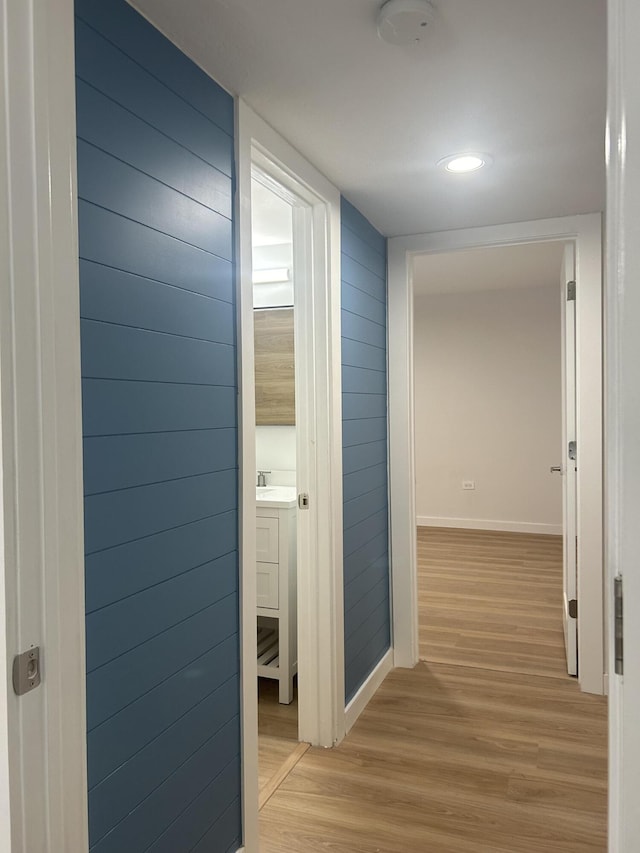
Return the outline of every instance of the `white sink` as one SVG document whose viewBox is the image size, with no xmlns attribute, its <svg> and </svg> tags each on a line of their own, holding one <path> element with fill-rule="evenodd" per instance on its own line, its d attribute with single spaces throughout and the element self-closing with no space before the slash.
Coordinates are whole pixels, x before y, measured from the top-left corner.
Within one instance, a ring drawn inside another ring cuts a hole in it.
<svg viewBox="0 0 640 853">
<path fill-rule="evenodd" d="M 256 499 L 259 504 L 275 507 L 289 507 L 295 504 L 297 497 L 296 486 L 282 486 L 272 485 L 274 486 L 256 487 Z"/>
</svg>

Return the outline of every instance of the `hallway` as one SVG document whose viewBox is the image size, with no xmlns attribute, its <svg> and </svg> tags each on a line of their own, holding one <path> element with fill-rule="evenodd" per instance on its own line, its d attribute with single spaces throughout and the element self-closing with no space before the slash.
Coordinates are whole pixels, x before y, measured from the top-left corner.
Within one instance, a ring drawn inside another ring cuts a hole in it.
<svg viewBox="0 0 640 853">
<path fill-rule="evenodd" d="M 556 597 L 561 569 L 559 540 L 548 537 L 419 529 L 421 656 L 428 657 L 413 670 L 397 670 L 390 674 L 354 728 L 336 751 L 308 749 L 261 811 L 261 853 L 304 853 L 329 849 L 337 853 L 533 853 L 603 853 L 606 848 L 606 701 L 580 693 L 576 682 L 563 674 L 560 615 Z M 433 592 L 432 607 L 427 609 L 427 589 Z"/>
</svg>

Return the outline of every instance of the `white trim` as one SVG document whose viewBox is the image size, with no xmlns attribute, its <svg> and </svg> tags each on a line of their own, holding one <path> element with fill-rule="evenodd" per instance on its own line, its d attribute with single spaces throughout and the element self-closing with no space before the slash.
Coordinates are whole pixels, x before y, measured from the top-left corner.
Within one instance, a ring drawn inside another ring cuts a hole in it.
<svg viewBox="0 0 640 853">
<path fill-rule="evenodd" d="M 10 745 L 9 763 L 11 786 L 10 820 L 12 853 L 84 851 L 88 850 L 87 813 L 84 631 L 84 585 L 79 297 L 76 198 L 74 26 L 72 0 L 0 0 L 3 78 L 0 116 L 0 232 L 2 273 L 0 277 L 0 379 L 2 387 L 2 449 L 4 524 L 2 551 L 5 574 L 7 659 L 32 645 L 41 646 L 43 659 L 43 682 L 38 689 L 22 697 L 7 696 Z"/>
<path fill-rule="evenodd" d="M 437 517 L 417 516 L 417 526 L 479 530 L 484 531 L 498 531 L 547 535 L 562 535 L 562 525 L 527 522 L 456 518 L 448 517 Z"/>
<path fill-rule="evenodd" d="M 239 213 L 239 350 L 241 386 L 241 479 L 240 510 L 245 519 L 255 518 L 255 430 L 253 356 L 253 290 L 251 270 L 251 170 L 253 162 L 309 204 L 314 232 L 312 301 L 306 306 L 314 317 L 313 356 L 297 366 L 303 376 L 313 378 L 316 396 L 314 418 L 307 418 L 309 430 L 315 430 L 313 462 L 301 460 L 298 487 L 312 496 L 312 510 L 297 522 L 309 524 L 305 571 L 298 573 L 298 679 L 299 737 L 315 745 L 333 747 L 345 734 L 342 515 L 340 292 L 340 195 L 336 188 L 240 99 L 238 103 L 237 158 Z M 247 851 L 255 852 L 258 844 L 255 595 L 255 531 L 249 523 L 241 527 L 242 656 L 244 841 Z"/>
<path fill-rule="evenodd" d="M 418 634 L 415 517 L 413 382 L 413 304 L 411 274 L 412 255 L 485 247 L 548 241 L 575 241 L 577 282 L 578 437 L 579 613 L 580 685 L 585 692 L 602 693 L 604 672 L 603 589 L 602 406 L 602 218 L 599 213 L 394 238 L 389 240 L 389 339 L 390 489 L 393 520 L 391 530 L 392 546 L 394 643 L 397 665 L 414 666 L 418 658 L 417 638 Z"/>
<path fill-rule="evenodd" d="M 624 678 L 614 674 L 614 609 L 608 596 L 606 624 L 609 641 L 609 853 L 636 853 L 640 836 L 640 811 L 637 800 L 640 775 L 640 729 L 637 724 L 640 700 L 640 621 L 636 615 L 640 601 L 640 566 L 638 560 L 640 545 L 640 450 L 638 442 L 640 403 L 638 396 L 638 365 L 640 361 L 640 339 L 638 332 L 640 313 L 640 245 L 638 239 L 638 224 L 640 220 L 640 152 L 636 143 L 640 127 L 640 110 L 636 93 L 640 62 L 637 46 L 640 33 L 640 5 L 629 0 L 608 0 L 607 206 L 605 315 L 606 319 L 606 565 L 606 591 L 610 593 L 615 576 L 621 575 L 624 583 Z"/>
<path fill-rule="evenodd" d="M 393 649 L 388 649 L 387 651 L 372 671 L 345 708 L 345 716 L 346 732 L 348 733 L 377 691 L 386 677 L 394 668 L 394 660 Z"/>
</svg>

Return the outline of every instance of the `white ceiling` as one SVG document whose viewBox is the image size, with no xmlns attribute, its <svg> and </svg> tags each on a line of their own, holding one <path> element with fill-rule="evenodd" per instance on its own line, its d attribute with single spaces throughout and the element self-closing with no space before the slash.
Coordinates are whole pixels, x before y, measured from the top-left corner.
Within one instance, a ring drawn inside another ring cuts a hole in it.
<svg viewBox="0 0 640 853">
<path fill-rule="evenodd" d="M 549 242 L 503 247 L 497 247 L 417 256 L 414 260 L 413 271 L 414 295 L 419 296 L 449 293 L 467 293 L 490 290 L 517 289 L 536 287 L 557 287 L 560 300 L 561 269 L 565 244 L 558 242 Z"/>
<path fill-rule="evenodd" d="M 407 234 L 603 210 L 604 204 L 604 138 L 606 71 L 606 0 L 434 0 L 438 12 L 428 39 L 416 47 L 397 47 L 382 42 L 377 36 L 375 20 L 380 0 L 134 0 L 134 4 L 227 89 L 241 96 L 319 168 L 387 236 Z M 488 169 L 469 175 L 442 174 L 434 164 L 446 154 L 472 149 L 490 153 L 496 162 Z"/>
</svg>

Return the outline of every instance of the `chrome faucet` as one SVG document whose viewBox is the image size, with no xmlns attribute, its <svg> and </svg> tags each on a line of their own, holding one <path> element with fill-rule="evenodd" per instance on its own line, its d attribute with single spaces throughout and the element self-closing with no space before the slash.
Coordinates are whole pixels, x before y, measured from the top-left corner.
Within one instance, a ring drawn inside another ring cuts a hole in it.
<svg viewBox="0 0 640 853">
<path fill-rule="evenodd" d="M 266 474 L 270 474 L 272 471 L 265 471 L 259 470 L 257 480 L 257 487 L 264 487 L 267 485 L 266 480 Z"/>
</svg>

